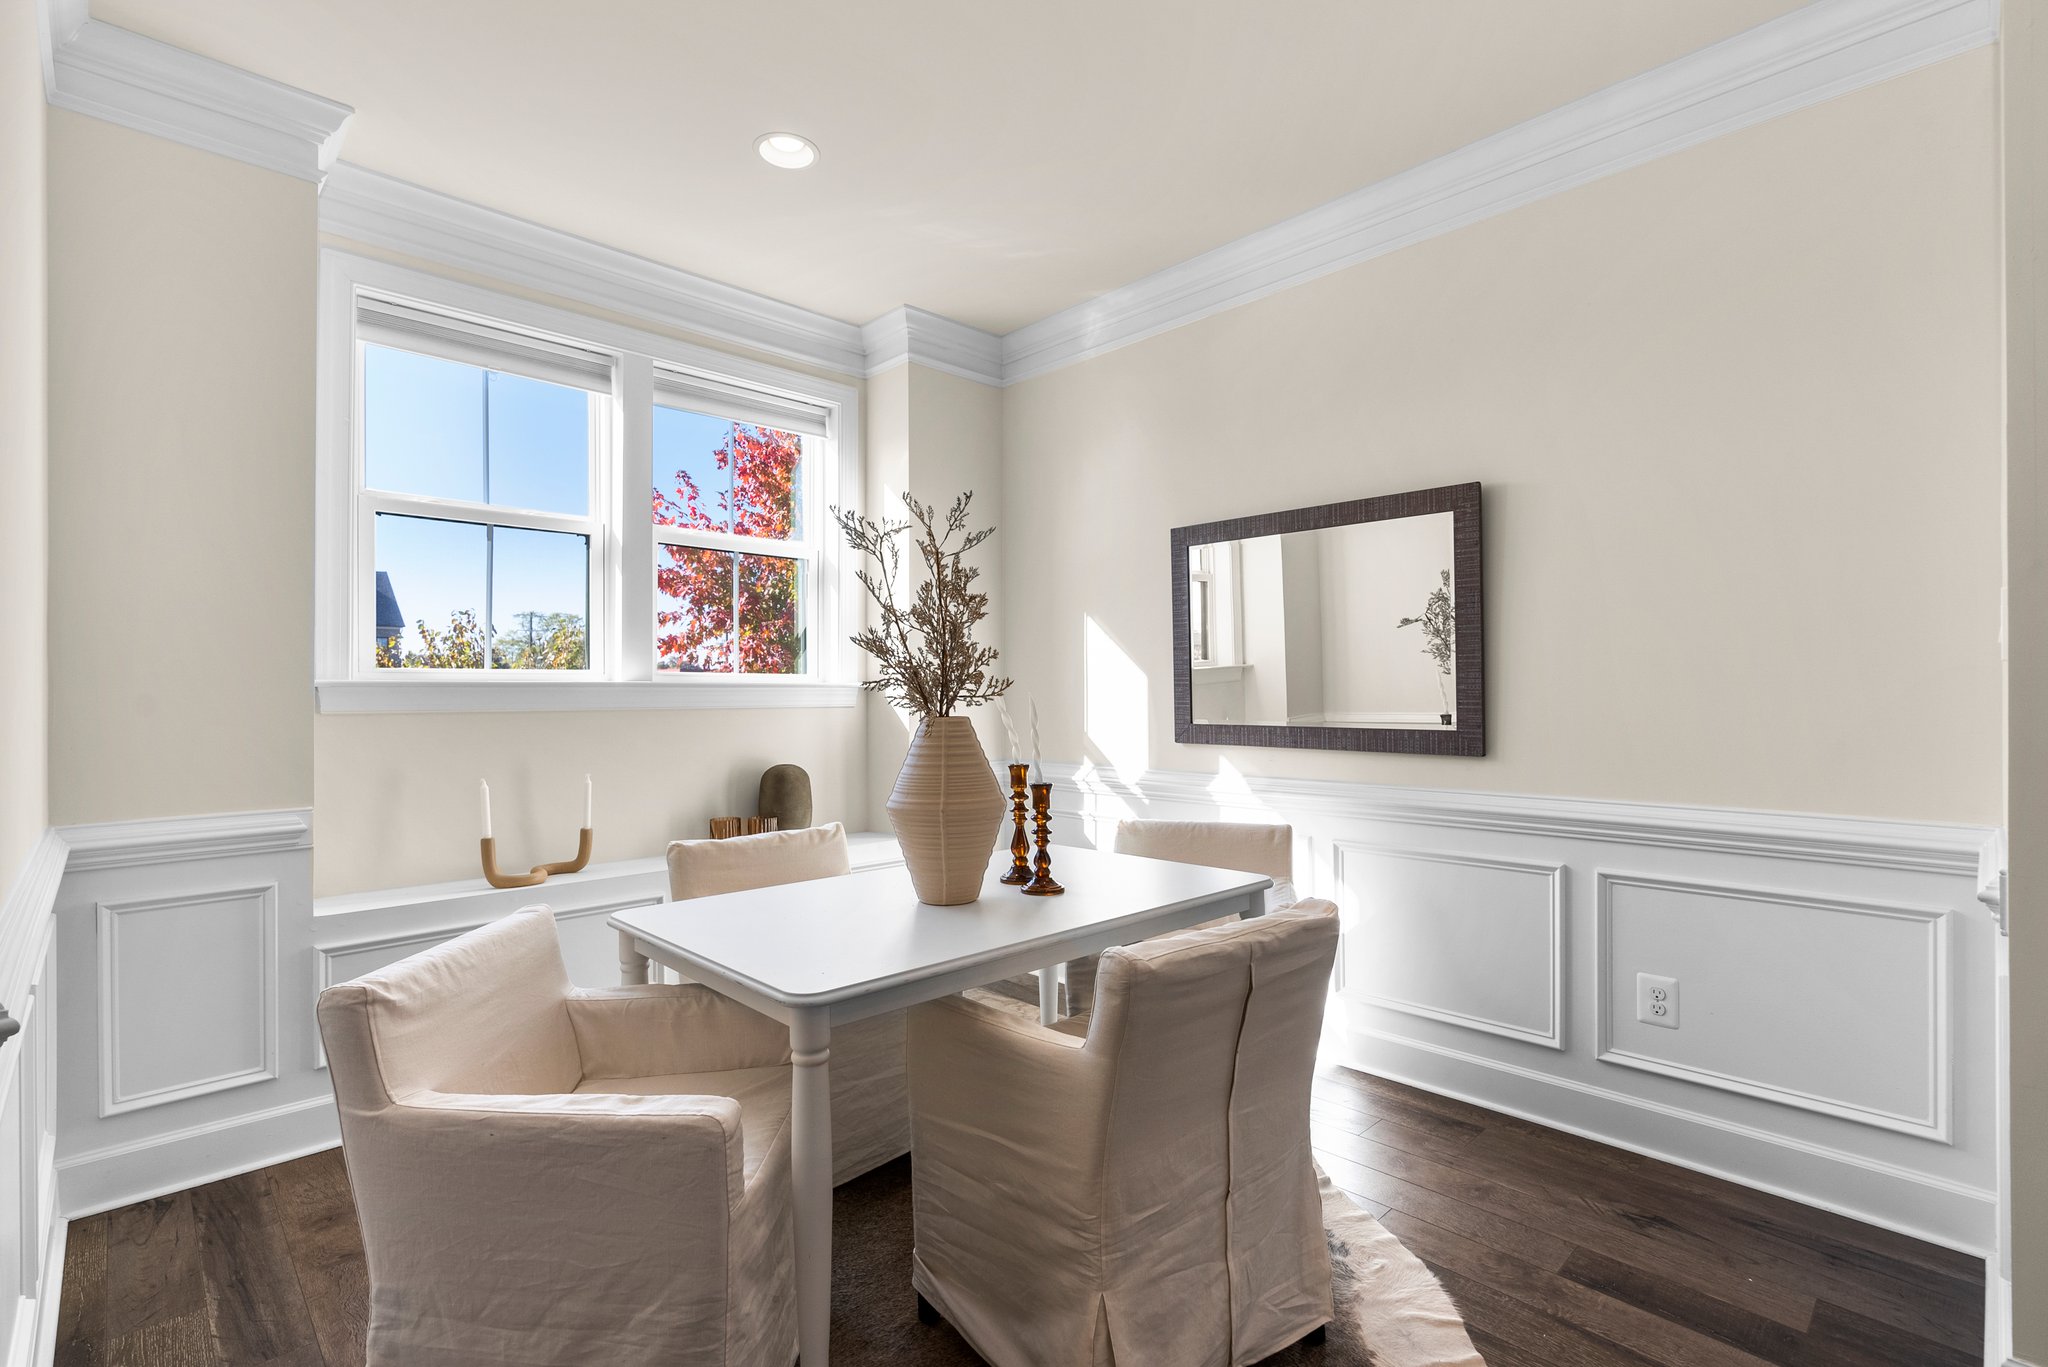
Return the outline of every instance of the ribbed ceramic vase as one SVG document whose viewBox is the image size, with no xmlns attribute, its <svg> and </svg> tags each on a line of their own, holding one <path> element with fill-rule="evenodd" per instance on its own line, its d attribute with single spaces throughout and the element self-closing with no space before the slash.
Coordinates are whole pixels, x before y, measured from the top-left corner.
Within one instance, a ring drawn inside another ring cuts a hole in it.
<svg viewBox="0 0 2048 1367">
<path fill-rule="evenodd" d="M 962 715 L 922 719 L 914 735 L 886 809 L 920 901 L 936 905 L 961 905 L 978 899 L 1005 813 L 1006 801 L 969 719 Z"/>
</svg>

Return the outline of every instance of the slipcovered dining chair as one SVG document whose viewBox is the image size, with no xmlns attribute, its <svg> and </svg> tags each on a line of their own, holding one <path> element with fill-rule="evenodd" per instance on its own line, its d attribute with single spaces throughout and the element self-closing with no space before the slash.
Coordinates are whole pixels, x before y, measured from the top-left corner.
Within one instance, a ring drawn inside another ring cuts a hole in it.
<svg viewBox="0 0 2048 1367">
<path fill-rule="evenodd" d="M 903 1012 L 895 1011 L 833 1029 L 830 1064 L 835 1183 L 844 1182 L 907 1153 L 910 1146 Z M 716 894 L 822 879 L 851 872 L 848 845 L 841 824 L 715 840 L 672 841 L 667 850 L 671 897 L 677 901 Z"/>
<path fill-rule="evenodd" d="M 968 997 L 913 1007 L 909 1023 L 915 1175 L 913 1281 L 922 1318 L 941 1314 L 995 1367 L 1243 1367 L 1319 1331 L 1331 1317 L 1331 1274 L 1309 1132 L 1310 1087 L 1339 926 L 1333 908 L 1320 904 L 1166 936 L 1103 953 L 1097 1005 L 1084 1040 Z"/>
<path fill-rule="evenodd" d="M 550 910 L 536 906 L 320 994 L 317 1013 L 340 1113 L 344 1154 L 363 1238 L 369 1282 L 368 1367 L 553 1367 L 570 1362 L 785 1367 L 795 1358 L 787 1031 L 701 987 L 669 985 L 590 991 L 569 986 Z"/>
<path fill-rule="evenodd" d="M 1292 881 L 1292 829 L 1290 825 L 1127 819 L 1119 821 L 1113 848 L 1118 853 L 1265 875 L 1275 884 L 1266 894 L 1266 909 L 1271 911 L 1295 904 L 1299 900 Z M 1075 1016 L 1089 1010 L 1096 968 L 1095 958 L 1080 958 L 1065 964 L 1066 1010 Z"/>
</svg>

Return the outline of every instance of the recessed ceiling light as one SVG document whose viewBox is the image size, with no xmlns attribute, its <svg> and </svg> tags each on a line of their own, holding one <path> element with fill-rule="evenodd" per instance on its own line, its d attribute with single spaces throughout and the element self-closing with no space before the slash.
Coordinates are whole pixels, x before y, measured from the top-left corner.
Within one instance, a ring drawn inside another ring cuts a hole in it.
<svg viewBox="0 0 2048 1367">
<path fill-rule="evenodd" d="M 762 159 L 774 166 L 784 169 L 803 169 L 814 163 L 818 156 L 817 146 L 804 137 L 788 132 L 770 132 L 756 139 L 755 147 Z"/>
</svg>

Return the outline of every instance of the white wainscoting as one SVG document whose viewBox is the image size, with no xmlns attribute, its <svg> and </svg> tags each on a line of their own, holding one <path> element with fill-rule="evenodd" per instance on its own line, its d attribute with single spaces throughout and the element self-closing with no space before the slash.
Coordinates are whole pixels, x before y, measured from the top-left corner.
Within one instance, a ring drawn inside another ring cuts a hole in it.
<svg viewBox="0 0 2048 1367">
<path fill-rule="evenodd" d="M 1331 886 L 1349 912 L 1339 979 L 1343 992 L 1360 1003 L 1563 1049 L 1563 967 L 1565 948 L 1564 866 L 1341 841 L 1331 843 Z"/>
<path fill-rule="evenodd" d="M 300 810 L 74 826 L 60 831 L 71 852 L 57 899 L 59 1198 L 69 1218 L 190 1186 L 332 1142 L 332 1098 L 309 1066 L 315 1032 L 307 1005 L 315 965 L 310 937 L 311 814 Z"/>
<path fill-rule="evenodd" d="M 555 909 L 570 977 L 580 986 L 612 986 L 618 982 L 617 938 L 605 919 L 618 910 L 660 902 L 668 896 L 665 860 L 649 858 L 603 864 L 526 889 L 492 890 L 479 879 L 313 900 L 310 894 L 311 814 L 296 810 L 67 828 L 72 857 L 56 899 L 61 972 L 62 1145 L 55 1162 L 63 1213 L 81 1216 L 333 1146 L 340 1135 L 314 1014 L 319 990 L 392 963 L 520 908 L 543 903 Z M 856 865 L 892 862 L 898 855 L 887 838 L 857 835 L 851 838 Z"/>
<path fill-rule="evenodd" d="M 21 1025 L 20 1032 L 0 1044 L 0 1289 L 0 1366 L 21 1367 L 52 1360 L 64 1248 L 64 1223 L 58 1213 L 53 1091 L 58 1072 L 53 1025 L 53 909 L 67 850 L 55 832 L 45 832 L 0 900 L 0 1003 Z"/>
<path fill-rule="evenodd" d="M 1119 816 L 1288 822 L 1295 828 L 1297 886 L 1339 903 L 1346 926 L 1325 1057 L 1975 1253 L 1994 1247 L 1997 1198 L 1996 967 L 2000 933 L 1982 861 L 1995 858 L 1995 831 L 1976 827 L 1257 778 L 1052 764 L 1056 840 L 1107 845 Z M 1679 979 L 1681 1012 L 1676 1031 L 1637 1022 L 1634 978 L 1640 971 Z"/>
</svg>

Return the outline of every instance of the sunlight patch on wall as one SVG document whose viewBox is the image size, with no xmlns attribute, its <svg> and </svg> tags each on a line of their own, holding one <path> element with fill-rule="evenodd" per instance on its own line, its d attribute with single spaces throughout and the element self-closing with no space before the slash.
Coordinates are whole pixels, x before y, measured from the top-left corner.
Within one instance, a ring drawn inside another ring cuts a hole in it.
<svg viewBox="0 0 2048 1367">
<path fill-rule="evenodd" d="M 1148 679 L 1143 671 L 1091 615 L 1085 619 L 1084 665 L 1085 669 L 1085 731 L 1088 740 L 1104 761 L 1126 782 L 1138 780 L 1146 768 L 1149 718 Z"/>
</svg>

